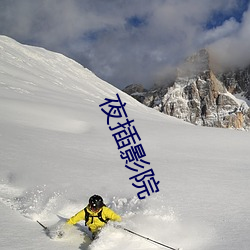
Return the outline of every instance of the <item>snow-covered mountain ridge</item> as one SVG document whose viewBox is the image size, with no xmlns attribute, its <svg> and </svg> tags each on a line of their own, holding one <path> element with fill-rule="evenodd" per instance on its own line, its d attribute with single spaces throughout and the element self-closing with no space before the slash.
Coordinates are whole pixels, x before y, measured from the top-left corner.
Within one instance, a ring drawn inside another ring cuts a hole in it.
<svg viewBox="0 0 250 250">
<path fill-rule="evenodd" d="M 0 248 L 7 250 L 19 249 L 102 250 L 142 250 L 163 249 L 161 247 L 109 225 L 102 231 L 99 238 L 92 243 L 86 235 L 87 230 L 83 222 L 70 229 L 62 239 L 49 239 L 35 220 L 43 222 L 46 226 L 53 228 L 59 223 L 65 223 L 57 215 L 68 218 L 86 206 L 90 195 L 97 194 L 102 195 L 106 204 L 123 217 L 122 226 L 150 238 L 176 248 L 180 247 L 186 250 L 232 250 L 237 249 L 248 250 L 250 245 L 249 236 L 250 196 L 249 148 L 250 134 L 241 131 L 217 129 L 195 126 L 147 107 L 97 77 L 91 72 L 65 56 L 39 48 L 22 45 L 7 37 L 0 37 L 0 203 L 1 221 Z M 159 192 L 153 193 L 142 201 L 137 198 L 137 189 L 133 187 L 129 179 L 134 173 L 125 167 L 119 151 L 107 125 L 107 118 L 99 106 L 107 98 L 114 98 L 117 93 L 126 104 L 126 111 L 129 119 L 135 119 L 134 124 L 141 138 L 141 142 L 157 178 L 160 182 Z"/>
<path fill-rule="evenodd" d="M 174 82 L 171 86 L 165 86 L 155 87 L 148 91 L 139 89 L 132 85 L 123 90 L 128 93 L 147 106 L 155 108 L 161 112 L 181 119 L 194 124 L 213 127 L 233 128 L 249 130 L 250 124 L 250 110 L 248 104 L 250 101 L 248 100 L 250 87 L 250 76 L 249 67 L 243 70 L 231 71 L 224 73 L 220 73 L 213 69 L 210 57 L 208 50 L 203 49 L 189 58 L 178 68 L 176 78 Z"/>
</svg>

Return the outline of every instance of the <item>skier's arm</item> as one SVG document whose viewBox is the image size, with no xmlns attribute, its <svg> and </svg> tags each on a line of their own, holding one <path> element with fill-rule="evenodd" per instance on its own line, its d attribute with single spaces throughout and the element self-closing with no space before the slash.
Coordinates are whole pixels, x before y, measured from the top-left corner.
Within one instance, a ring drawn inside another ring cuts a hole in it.
<svg viewBox="0 0 250 250">
<path fill-rule="evenodd" d="M 123 219 L 121 219 L 120 215 L 117 214 L 112 210 L 106 207 L 105 208 L 105 217 L 113 221 L 117 221 L 119 222 Z"/>
<path fill-rule="evenodd" d="M 85 216 L 85 212 L 84 209 L 80 211 L 69 219 L 67 222 L 67 224 L 73 225 L 80 221 L 80 220 L 84 220 Z"/>
</svg>

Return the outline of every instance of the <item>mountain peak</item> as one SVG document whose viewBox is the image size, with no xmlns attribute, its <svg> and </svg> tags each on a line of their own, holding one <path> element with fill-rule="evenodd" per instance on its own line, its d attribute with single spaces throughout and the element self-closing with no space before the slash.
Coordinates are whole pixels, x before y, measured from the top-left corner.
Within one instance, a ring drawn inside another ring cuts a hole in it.
<svg viewBox="0 0 250 250">
<path fill-rule="evenodd" d="M 249 77 L 249 71 L 238 74 L 233 73 L 231 74 L 223 75 L 223 78 L 214 73 L 211 56 L 207 49 L 202 49 L 186 59 L 177 69 L 177 77 L 171 86 L 154 88 L 143 95 L 141 94 L 139 100 L 146 105 L 154 108 L 168 115 L 174 116 L 181 119 L 194 124 L 213 127 L 218 127 L 244 129 L 248 129 L 250 126 L 250 109 L 245 101 L 237 98 L 233 95 L 233 91 L 238 83 L 239 86 L 247 85 L 246 82 Z M 243 87 L 241 89 L 243 94 Z"/>
<path fill-rule="evenodd" d="M 178 67 L 177 72 L 177 76 L 180 77 L 193 77 L 197 75 L 205 74 L 206 72 L 210 70 L 210 58 L 209 53 L 207 49 L 201 49 L 201 50 L 189 57 Z"/>
</svg>

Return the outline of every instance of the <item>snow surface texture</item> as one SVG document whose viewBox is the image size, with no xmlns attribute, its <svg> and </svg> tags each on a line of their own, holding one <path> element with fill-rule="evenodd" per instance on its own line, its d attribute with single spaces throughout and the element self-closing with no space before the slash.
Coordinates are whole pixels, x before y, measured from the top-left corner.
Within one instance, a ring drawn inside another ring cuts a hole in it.
<svg viewBox="0 0 250 250">
<path fill-rule="evenodd" d="M 103 196 L 106 204 L 123 217 L 122 226 L 152 239 L 173 247 L 180 247 L 186 250 L 225 250 L 250 250 L 250 185 L 249 150 L 250 136 L 249 132 L 200 127 L 194 126 L 146 107 L 97 77 L 91 72 L 75 62 L 61 55 L 39 48 L 22 45 L 2 35 L 0 41 L 0 192 L 1 229 L 0 240 L 0 249 L 45 249 L 136 250 L 163 249 L 163 247 L 114 227 L 112 223 L 103 229 L 98 239 L 91 243 L 83 222 L 66 230 L 64 238 L 48 238 L 36 221 L 41 221 L 53 231 L 64 224 L 65 220 L 58 217 L 68 218 L 83 208 L 87 204 L 89 196 L 96 193 Z M 137 190 L 128 178 L 135 174 L 125 167 L 111 133 L 106 123 L 106 117 L 99 106 L 107 98 L 115 99 L 116 92 L 120 95 L 122 101 L 126 103 L 128 118 L 135 120 L 134 124 L 141 138 L 142 144 L 157 178 L 160 182 L 160 191 L 142 200 L 137 199 Z"/>
</svg>

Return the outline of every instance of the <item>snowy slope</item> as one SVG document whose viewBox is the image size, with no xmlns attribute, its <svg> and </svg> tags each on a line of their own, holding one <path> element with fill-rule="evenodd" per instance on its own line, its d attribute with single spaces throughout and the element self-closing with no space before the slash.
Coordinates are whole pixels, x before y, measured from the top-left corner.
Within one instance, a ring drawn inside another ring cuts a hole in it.
<svg viewBox="0 0 250 250">
<path fill-rule="evenodd" d="M 159 113 L 142 105 L 127 95 L 97 77 L 91 72 L 75 62 L 61 55 L 39 48 L 22 45 L 4 36 L 0 37 L 0 197 L 1 224 L 0 249 L 88 249 L 92 250 L 117 249 L 125 250 L 150 249 L 161 249 L 163 248 L 110 225 L 103 230 L 98 240 L 91 244 L 80 227 L 73 227 L 62 240 L 48 238 L 36 222 L 37 219 L 52 227 L 59 219 L 57 215 L 68 218 L 85 206 L 90 195 L 96 193 L 102 195 L 107 205 L 123 216 L 122 226 L 172 247 L 181 247 L 186 250 L 208 250 L 217 249 L 224 250 L 237 249 L 246 250 L 250 248 L 249 230 L 250 206 L 249 132 L 206 128 L 193 126 Z M 117 92 L 125 103 L 129 119 L 135 119 L 134 124 L 141 138 L 142 144 L 157 178 L 160 182 L 159 191 L 143 200 L 137 198 L 137 189 L 131 185 L 129 178 L 133 173 L 125 167 L 111 133 L 107 125 L 106 116 L 99 106 L 107 98 L 115 99 Z"/>
</svg>

